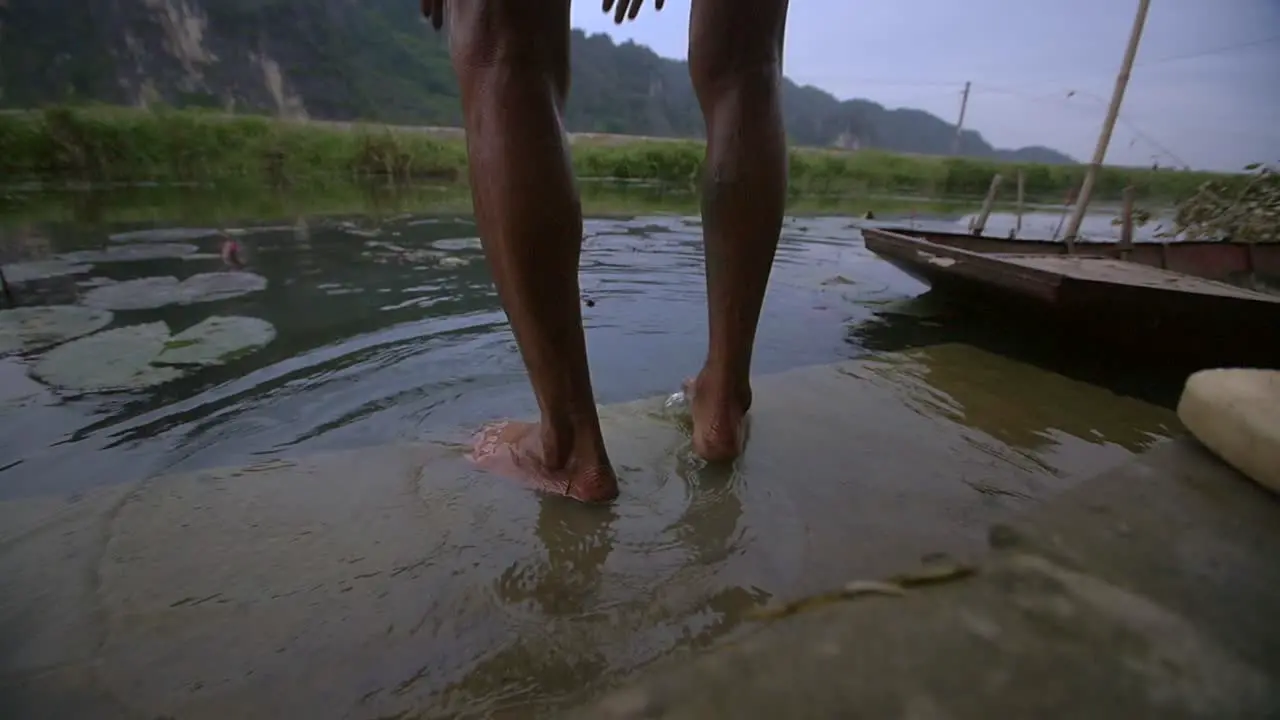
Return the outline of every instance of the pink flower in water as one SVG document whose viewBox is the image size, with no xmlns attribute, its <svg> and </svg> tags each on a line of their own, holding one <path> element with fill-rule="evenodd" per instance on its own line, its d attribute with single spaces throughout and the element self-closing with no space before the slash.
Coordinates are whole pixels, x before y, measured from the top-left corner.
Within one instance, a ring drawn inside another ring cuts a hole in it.
<svg viewBox="0 0 1280 720">
<path fill-rule="evenodd" d="M 221 247 L 221 256 L 224 262 L 230 267 L 238 269 L 243 267 L 245 263 L 242 256 L 239 243 L 234 238 L 226 237 L 223 241 Z"/>
</svg>

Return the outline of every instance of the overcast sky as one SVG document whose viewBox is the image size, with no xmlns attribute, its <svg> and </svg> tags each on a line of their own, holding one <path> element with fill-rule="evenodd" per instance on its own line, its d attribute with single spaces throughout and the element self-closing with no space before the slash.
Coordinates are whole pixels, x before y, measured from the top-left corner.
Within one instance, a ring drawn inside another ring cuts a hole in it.
<svg viewBox="0 0 1280 720">
<path fill-rule="evenodd" d="M 891 107 L 918 107 L 951 121 L 957 118 L 964 81 L 973 81 L 966 123 L 1000 148 L 1043 143 L 1085 161 L 1091 156 L 1136 11 L 1137 0 L 1074 0 L 1068 3 L 1025 0 L 791 0 L 784 72 L 796 82 L 819 86 L 842 99 L 864 97 Z M 1120 164 L 1185 163 L 1194 167 L 1235 170 L 1252 161 L 1280 161 L 1280 0 L 1152 0 L 1147 25 L 1107 162 Z M 687 56 L 688 0 L 668 0 L 664 11 L 654 14 L 650 0 L 637 20 L 618 27 L 600 12 L 600 0 L 574 0 L 574 26 L 648 45 L 661 55 L 683 59 Z"/>
</svg>

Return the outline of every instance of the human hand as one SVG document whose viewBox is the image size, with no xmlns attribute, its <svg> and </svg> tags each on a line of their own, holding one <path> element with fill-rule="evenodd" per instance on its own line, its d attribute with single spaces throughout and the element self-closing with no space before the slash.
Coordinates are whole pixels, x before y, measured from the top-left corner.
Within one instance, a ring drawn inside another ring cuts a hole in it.
<svg viewBox="0 0 1280 720">
<path fill-rule="evenodd" d="M 422 15 L 431 20 L 431 24 L 435 30 L 441 30 L 444 18 L 444 4 L 445 0 L 421 0 Z"/>
<path fill-rule="evenodd" d="M 637 16 L 644 0 L 604 0 L 603 5 L 603 12 L 607 13 L 614 12 L 614 20 L 616 24 L 621 24 L 624 19 L 634 20 Z M 654 0 L 654 4 L 655 10 L 662 10 L 666 0 Z"/>
</svg>

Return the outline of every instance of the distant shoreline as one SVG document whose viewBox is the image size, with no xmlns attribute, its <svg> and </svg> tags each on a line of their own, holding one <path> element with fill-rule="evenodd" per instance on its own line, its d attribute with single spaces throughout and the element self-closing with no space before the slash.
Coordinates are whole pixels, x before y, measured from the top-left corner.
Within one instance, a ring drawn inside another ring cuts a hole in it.
<svg viewBox="0 0 1280 720">
<path fill-rule="evenodd" d="M 42 183 L 257 182 L 279 187 L 356 182 L 466 182 L 465 134 L 460 127 L 400 126 L 325 120 L 282 119 L 201 111 L 97 106 L 0 112 L 0 173 L 10 182 L 38 181 Z M 995 172 L 1005 176 L 1001 200 L 1013 200 L 1015 173 L 1024 172 L 1027 201 L 1058 202 L 1080 182 L 1086 166 L 1004 162 L 982 159 L 899 154 L 872 149 L 856 150 L 799 147 L 791 149 L 791 194 L 896 193 L 928 197 L 983 196 Z M 603 178 L 695 189 L 702 170 L 703 144 L 700 140 L 591 133 L 572 133 L 574 173 L 582 178 Z M 1094 193 L 1097 201 L 1117 200 L 1124 186 L 1132 184 L 1145 202 L 1175 202 L 1192 194 L 1202 183 L 1223 174 L 1189 171 L 1104 167 Z"/>
</svg>

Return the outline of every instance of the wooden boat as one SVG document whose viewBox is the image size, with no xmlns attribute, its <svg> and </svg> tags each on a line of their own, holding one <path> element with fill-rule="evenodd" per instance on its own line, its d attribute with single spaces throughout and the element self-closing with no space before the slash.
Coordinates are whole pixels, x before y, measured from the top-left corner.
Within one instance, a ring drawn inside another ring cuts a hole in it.
<svg viewBox="0 0 1280 720">
<path fill-rule="evenodd" d="M 1082 256 L 1115 258 L 1208 279 L 1240 284 L 1252 276 L 1280 284 L 1280 244 L 1263 244 L 1228 242 L 1140 242 L 1125 246 L 1115 241 L 1085 240 L 1076 241 L 1076 255 Z M 1065 255 L 1069 252 L 1064 242 L 1055 240 L 1013 239 L 974 234 L 961 231 L 948 232 L 937 227 L 904 227 L 890 223 L 879 223 L 880 227 L 863 224 L 864 234 L 874 229 L 926 240 L 935 244 L 987 254 Z"/>
<path fill-rule="evenodd" d="M 979 303 L 993 312 L 1028 316 L 1116 348 L 1193 366 L 1245 366 L 1280 367 L 1280 295 L 1244 288 L 1204 275 L 1220 275 L 1224 279 L 1237 272 L 1259 272 L 1259 249 L 1269 253 L 1264 262 L 1280 261 L 1270 246 L 1247 247 L 1223 243 L 1169 243 L 1162 249 L 1141 243 L 1125 248 L 1113 243 L 1077 243 L 1075 254 L 1068 254 L 1062 243 L 1004 240 L 931 230 L 862 228 L 867 248 L 909 275 L 946 295 Z M 1177 271 L 1192 264 L 1197 272 Z"/>
</svg>

